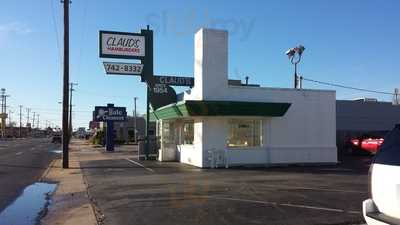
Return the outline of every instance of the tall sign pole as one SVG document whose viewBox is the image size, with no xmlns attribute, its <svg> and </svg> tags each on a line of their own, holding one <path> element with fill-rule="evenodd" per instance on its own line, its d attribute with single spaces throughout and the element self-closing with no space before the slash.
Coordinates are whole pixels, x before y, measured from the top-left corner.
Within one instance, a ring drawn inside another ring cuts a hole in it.
<svg viewBox="0 0 400 225">
<path fill-rule="evenodd" d="M 68 94 L 69 90 L 69 0 L 64 0 L 63 4 L 64 10 L 64 57 L 63 80 L 63 100 L 62 123 L 62 148 L 63 152 L 62 163 L 63 168 L 69 168 L 69 153 L 68 149 L 69 147 L 68 138 L 69 134 L 68 117 L 68 112 L 69 98 Z"/>
<path fill-rule="evenodd" d="M 137 143 L 137 118 L 136 103 L 138 98 L 136 97 L 134 97 L 134 142 Z"/>
<path fill-rule="evenodd" d="M 195 79 L 188 77 L 166 76 L 154 75 L 153 38 L 153 33 L 148 24 L 146 29 L 142 29 L 140 33 L 135 33 L 112 31 L 99 31 L 99 58 L 110 58 L 131 59 L 140 60 L 140 63 L 112 62 L 103 62 L 104 68 L 107 74 L 112 75 L 126 75 L 141 76 L 141 81 L 146 83 L 147 88 L 146 113 L 146 124 L 145 155 L 145 160 L 149 159 L 150 147 L 150 102 L 153 109 L 156 109 L 162 106 L 176 101 L 176 92 L 169 86 L 186 86 L 193 87 Z"/>
<path fill-rule="evenodd" d="M 147 25 L 147 29 L 143 30 L 141 30 L 141 33 L 144 34 L 145 38 L 146 46 L 145 51 L 144 68 L 143 72 L 142 77 L 146 82 L 147 86 L 147 90 L 146 111 L 146 132 L 145 153 L 145 159 L 146 161 L 149 157 L 150 145 L 150 131 L 149 127 L 150 123 L 150 90 L 152 81 L 153 73 L 154 75 L 153 62 L 153 32 L 154 31 L 150 30 L 149 25 Z"/>
</svg>

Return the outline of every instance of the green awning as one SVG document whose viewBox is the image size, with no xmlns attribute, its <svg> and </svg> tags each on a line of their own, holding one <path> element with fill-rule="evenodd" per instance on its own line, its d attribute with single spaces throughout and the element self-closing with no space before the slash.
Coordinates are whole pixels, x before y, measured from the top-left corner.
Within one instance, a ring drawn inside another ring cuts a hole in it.
<svg viewBox="0 0 400 225">
<path fill-rule="evenodd" d="M 196 101 L 190 100 L 188 101 L 182 101 L 175 104 L 172 104 L 162 107 L 151 113 L 151 120 L 164 119 L 170 119 L 182 117 L 201 116 L 252 116 L 275 117 L 280 117 L 284 115 L 290 107 L 291 103 L 260 102 L 250 102 L 228 101 Z"/>
</svg>

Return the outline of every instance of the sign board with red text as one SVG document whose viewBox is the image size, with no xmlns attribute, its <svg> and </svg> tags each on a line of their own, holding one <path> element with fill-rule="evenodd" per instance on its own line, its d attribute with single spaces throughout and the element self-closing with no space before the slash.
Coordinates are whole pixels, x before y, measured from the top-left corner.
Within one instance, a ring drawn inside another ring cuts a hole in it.
<svg viewBox="0 0 400 225">
<path fill-rule="evenodd" d="M 112 31 L 99 31 L 99 42 L 100 58 L 114 58 L 137 59 L 144 59 L 145 55 L 145 37 L 143 34 L 137 33 L 120 32 Z"/>
</svg>

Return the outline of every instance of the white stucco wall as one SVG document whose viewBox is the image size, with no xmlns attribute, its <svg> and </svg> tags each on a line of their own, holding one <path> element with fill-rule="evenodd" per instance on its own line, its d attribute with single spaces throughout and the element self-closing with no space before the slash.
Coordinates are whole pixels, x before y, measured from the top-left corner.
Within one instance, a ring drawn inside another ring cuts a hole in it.
<svg viewBox="0 0 400 225">
<path fill-rule="evenodd" d="M 225 98 L 217 100 L 242 101 L 279 102 L 287 102 L 292 104 L 286 114 L 282 117 L 254 117 L 263 120 L 263 143 L 261 147 L 242 149 L 228 149 L 226 143 L 228 132 L 228 120 L 233 117 L 204 117 L 200 119 L 204 125 L 202 130 L 204 141 L 201 152 L 205 155 L 202 158 L 204 167 L 208 167 L 206 154 L 210 149 L 221 150 L 227 150 L 228 160 L 229 164 L 234 165 L 254 164 L 261 165 L 300 163 L 337 163 L 336 135 L 335 91 L 282 89 L 268 88 L 244 87 L 229 87 Z"/>
<path fill-rule="evenodd" d="M 223 30 L 209 29 L 205 29 L 201 28 L 195 35 L 194 54 L 195 58 L 194 63 L 194 71 L 195 87 L 193 87 L 191 91 L 193 99 L 200 100 L 206 98 L 211 98 L 213 97 L 218 98 L 221 93 L 219 89 L 226 89 L 228 86 L 228 32 Z M 223 96 L 226 93 L 222 93 Z"/>
<path fill-rule="evenodd" d="M 209 151 L 219 151 L 226 152 L 228 163 L 232 165 L 247 165 L 251 164 L 264 165 L 294 163 L 337 163 L 336 140 L 336 114 L 335 103 L 336 99 L 334 91 L 279 88 L 268 88 L 244 86 L 228 86 L 228 36 L 226 31 L 207 29 L 202 29 L 195 34 L 195 60 L 194 65 L 195 85 L 190 92 L 184 94 L 183 99 L 188 100 L 244 101 L 253 102 L 269 102 L 292 103 L 289 109 L 283 117 L 257 117 L 263 120 L 263 141 L 262 146 L 248 149 L 227 149 L 228 121 L 231 117 L 207 117 L 195 118 L 194 133 L 194 144 L 177 146 L 181 162 L 201 167 L 209 167 Z"/>
</svg>

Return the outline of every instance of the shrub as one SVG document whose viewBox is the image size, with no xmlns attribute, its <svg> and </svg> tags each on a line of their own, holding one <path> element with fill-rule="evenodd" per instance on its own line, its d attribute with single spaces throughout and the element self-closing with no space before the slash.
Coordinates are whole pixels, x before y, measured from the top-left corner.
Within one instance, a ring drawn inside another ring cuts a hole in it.
<svg viewBox="0 0 400 225">
<path fill-rule="evenodd" d="M 96 132 L 92 140 L 92 144 L 103 145 L 103 144 L 105 141 L 105 132 L 101 130 L 100 130 Z"/>
</svg>

